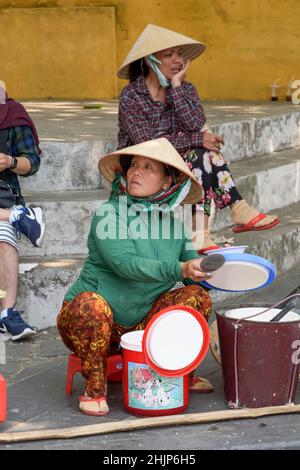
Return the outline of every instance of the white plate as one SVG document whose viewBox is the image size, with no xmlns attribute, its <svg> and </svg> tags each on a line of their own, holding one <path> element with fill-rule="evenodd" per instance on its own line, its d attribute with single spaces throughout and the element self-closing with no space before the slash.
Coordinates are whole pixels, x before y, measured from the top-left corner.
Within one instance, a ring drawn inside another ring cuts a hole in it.
<svg viewBox="0 0 300 470">
<path fill-rule="evenodd" d="M 247 247 L 249 246 L 230 246 L 232 247 L 227 247 L 211 250 L 204 252 L 207 255 L 214 254 L 233 253 L 244 253 Z"/>
</svg>

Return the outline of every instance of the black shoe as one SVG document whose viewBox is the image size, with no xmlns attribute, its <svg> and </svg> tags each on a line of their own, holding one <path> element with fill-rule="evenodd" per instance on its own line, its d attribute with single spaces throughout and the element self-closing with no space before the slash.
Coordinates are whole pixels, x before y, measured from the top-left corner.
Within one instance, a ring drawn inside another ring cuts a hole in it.
<svg viewBox="0 0 300 470">
<path fill-rule="evenodd" d="M 36 334 L 36 331 L 22 319 L 19 311 L 13 309 L 12 307 L 7 310 L 7 317 L 0 320 L 0 333 L 11 333 L 13 341 L 25 338 L 32 335 Z"/>
</svg>

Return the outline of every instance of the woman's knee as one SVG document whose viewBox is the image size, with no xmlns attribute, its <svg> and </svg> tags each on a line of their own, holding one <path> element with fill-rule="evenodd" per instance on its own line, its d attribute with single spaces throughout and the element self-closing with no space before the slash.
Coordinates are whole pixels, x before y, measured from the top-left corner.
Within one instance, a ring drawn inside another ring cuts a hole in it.
<svg viewBox="0 0 300 470">
<path fill-rule="evenodd" d="M 211 313 L 212 309 L 212 300 L 208 292 L 204 288 L 199 285 L 190 285 L 183 288 L 184 292 L 184 296 L 186 299 L 186 305 L 196 309 L 207 319 L 208 319 Z"/>
<path fill-rule="evenodd" d="M 64 322 L 64 324 L 68 323 L 69 327 L 74 327 L 74 325 L 81 326 L 94 324 L 105 323 L 112 324 L 113 320 L 113 314 L 110 306 L 106 300 L 102 296 L 95 292 L 83 292 L 78 295 L 71 301 L 67 305 L 67 309 L 63 306 L 58 318 L 58 323 Z"/>
<path fill-rule="evenodd" d="M 108 302 L 99 294 L 95 292 L 85 292 L 82 298 L 81 305 L 81 310 L 82 314 L 91 316 L 95 318 L 101 318 L 105 317 L 109 320 L 112 320 L 113 314 L 110 306 Z"/>
</svg>

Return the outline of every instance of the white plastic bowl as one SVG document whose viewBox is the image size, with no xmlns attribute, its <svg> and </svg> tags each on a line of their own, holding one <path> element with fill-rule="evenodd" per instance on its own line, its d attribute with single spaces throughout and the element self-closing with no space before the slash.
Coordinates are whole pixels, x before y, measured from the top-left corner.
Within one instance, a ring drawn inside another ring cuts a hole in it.
<svg viewBox="0 0 300 470">
<path fill-rule="evenodd" d="M 247 247 L 249 246 L 229 246 L 231 247 L 227 247 L 211 250 L 204 252 L 207 255 L 215 254 L 232 253 L 244 253 Z"/>
</svg>

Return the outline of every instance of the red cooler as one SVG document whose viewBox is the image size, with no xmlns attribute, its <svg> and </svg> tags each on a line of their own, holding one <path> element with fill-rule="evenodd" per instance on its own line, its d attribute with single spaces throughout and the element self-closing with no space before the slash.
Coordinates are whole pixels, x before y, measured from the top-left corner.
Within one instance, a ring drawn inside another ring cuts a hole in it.
<svg viewBox="0 0 300 470">
<path fill-rule="evenodd" d="M 6 417 L 7 407 L 7 389 L 6 382 L 3 376 L 0 375 L 0 422 L 5 421 Z"/>
</svg>

